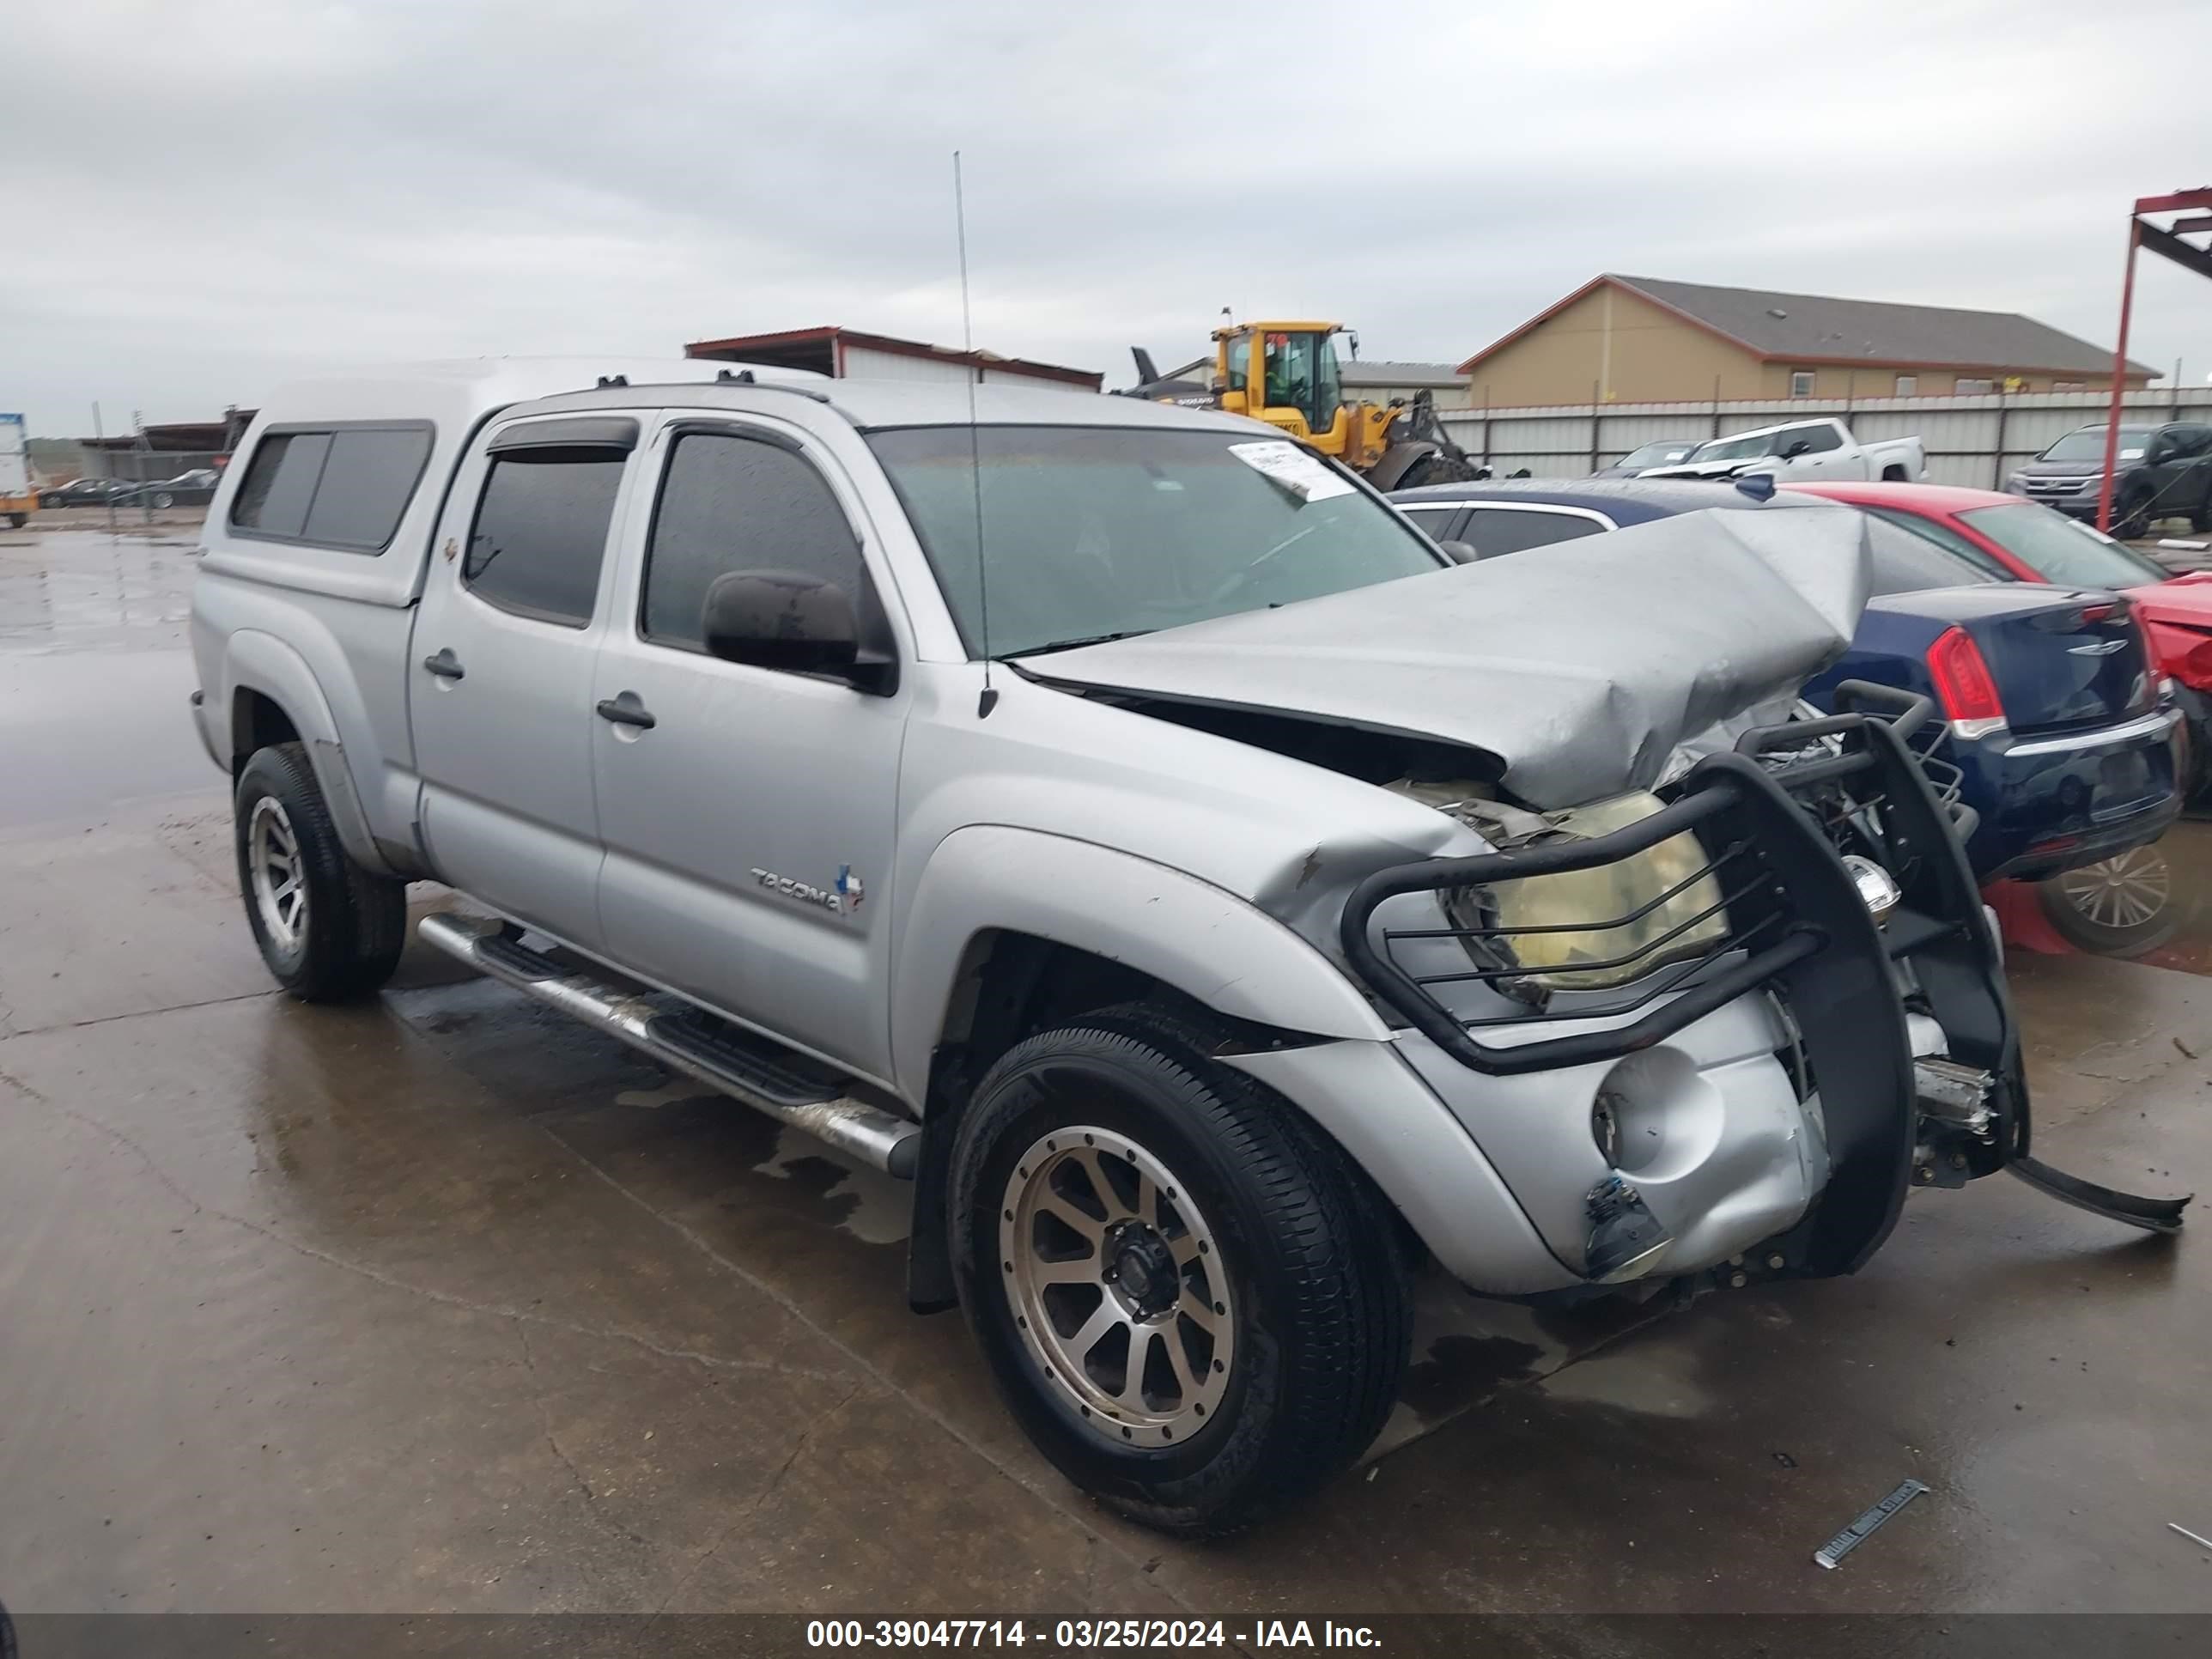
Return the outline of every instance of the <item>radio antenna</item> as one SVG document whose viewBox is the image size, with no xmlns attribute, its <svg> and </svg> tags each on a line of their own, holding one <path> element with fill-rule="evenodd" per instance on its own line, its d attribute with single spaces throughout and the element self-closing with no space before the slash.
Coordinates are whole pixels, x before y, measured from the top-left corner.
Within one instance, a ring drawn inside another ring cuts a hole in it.
<svg viewBox="0 0 2212 1659">
<path fill-rule="evenodd" d="M 976 543 L 980 643 L 982 655 L 983 681 L 977 711 L 979 720 L 988 716 L 999 699 L 992 681 L 992 660 L 988 591 L 988 562 L 984 537 L 984 514 L 980 469 L 980 434 L 977 422 L 975 385 L 978 372 L 973 344 L 961 152 L 956 149 L 952 155 L 955 191 L 956 224 L 962 298 L 963 356 L 966 360 L 973 504 Z"/>
</svg>

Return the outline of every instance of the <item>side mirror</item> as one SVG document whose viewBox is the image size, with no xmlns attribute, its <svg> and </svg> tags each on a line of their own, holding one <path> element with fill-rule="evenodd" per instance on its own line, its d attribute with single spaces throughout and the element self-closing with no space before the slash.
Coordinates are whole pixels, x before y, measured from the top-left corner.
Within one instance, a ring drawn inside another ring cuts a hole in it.
<svg viewBox="0 0 2212 1659">
<path fill-rule="evenodd" d="M 711 584 L 702 610 L 702 641 L 708 653 L 726 660 L 789 672 L 838 675 L 864 690 L 886 691 L 896 685 L 896 659 L 884 638 L 864 643 L 862 620 L 852 598 L 839 586 L 805 573 L 760 568 L 725 573 Z"/>
<path fill-rule="evenodd" d="M 1786 462 L 1810 451 L 1811 446 L 1809 440 L 1800 439 L 1790 441 L 1783 450 L 1781 457 Z"/>
<path fill-rule="evenodd" d="M 1477 548 L 1464 540 L 1443 540 L 1437 544 L 1441 550 L 1455 564 L 1468 564 L 1477 562 L 1480 556 Z"/>
</svg>

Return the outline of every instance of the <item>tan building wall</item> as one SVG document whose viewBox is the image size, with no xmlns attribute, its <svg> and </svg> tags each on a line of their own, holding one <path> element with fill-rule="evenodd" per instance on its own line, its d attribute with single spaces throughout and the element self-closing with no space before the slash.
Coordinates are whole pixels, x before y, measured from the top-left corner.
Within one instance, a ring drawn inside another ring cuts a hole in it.
<svg viewBox="0 0 2212 1659">
<path fill-rule="evenodd" d="M 1600 402 L 1644 402 L 1712 398 L 1717 376 L 1723 400 L 1751 399 L 1771 394 L 1764 368 L 1755 356 L 1692 326 L 1636 295 L 1602 284 L 1480 363 L 1470 375 L 1471 403 L 1499 407 L 1589 403 L 1595 386 Z"/>
<path fill-rule="evenodd" d="M 1916 368 L 1869 363 L 1850 366 L 1769 362 L 1632 293 L 1602 283 L 1474 366 L 1469 378 L 1469 404 L 1501 408 L 1586 404 L 1614 403 L 1772 399 L 1790 397 L 1792 371 L 1809 368 L 1816 378 L 1808 395 L 1826 398 L 1949 396 L 1960 392 L 1959 380 L 2003 382 L 2002 371 Z M 2110 385 L 2109 373 L 2055 377 L 2046 373 L 2023 375 L 2017 391 L 2100 390 Z M 1899 389 L 1899 375 L 1911 377 L 1908 386 Z"/>
</svg>

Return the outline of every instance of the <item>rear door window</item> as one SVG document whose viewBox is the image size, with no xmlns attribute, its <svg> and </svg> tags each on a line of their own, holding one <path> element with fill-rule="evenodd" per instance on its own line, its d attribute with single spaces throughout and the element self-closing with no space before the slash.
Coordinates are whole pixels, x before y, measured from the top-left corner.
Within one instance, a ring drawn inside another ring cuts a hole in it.
<svg viewBox="0 0 2212 1659">
<path fill-rule="evenodd" d="M 640 617 L 641 633 L 656 643 L 702 651 L 703 602 L 714 579 L 729 571 L 757 569 L 795 570 L 834 584 L 857 605 L 864 580 L 860 543 L 827 481 L 801 454 L 776 442 L 725 433 L 691 433 L 678 437 L 668 464 L 648 544 Z"/>
<path fill-rule="evenodd" d="M 480 497 L 462 568 L 462 580 L 474 595 L 501 609 L 539 621 L 581 629 L 593 615 L 610 524 L 629 450 L 591 446 L 546 446 L 495 453 Z"/>
<path fill-rule="evenodd" d="M 1998 581 L 2015 580 L 2010 569 L 1990 554 L 1946 525 L 1925 517 L 1890 507 L 1865 507 L 1870 516 L 1917 537 L 1955 556 L 1963 567 L 1955 580 L 1965 582 L 1980 575 Z"/>
<path fill-rule="evenodd" d="M 1484 559 L 1599 533 L 1608 526 L 1591 519 L 1568 514 L 1542 510 L 1503 509 L 1478 507 L 1471 513 L 1465 535 Z"/>
<path fill-rule="evenodd" d="M 1402 509 L 1409 520 L 1433 540 L 1439 542 L 1452 538 L 1461 510 L 1457 506 L 1427 506 L 1405 505 Z"/>
<path fill-rule="evenodd" d="M 232 508 L 231 521 L 234 526 L 269 536 L 299 538 L 330 448 L 331 434 L 324 431 L 268 434 L 257 447 Z"/>
<path fill-rule="evenodd" d="M 1836 428 L 1825 423 L 1813 423 L 1788 428 L 1778 434 L 1778 453 L 1785 452 L 1794 444 L 1801 442 L 1807 446 L 1806 453 L 1819 453 L 1841 448 L 1842 440 Z"/>
<path fill-rule="evenodd" d="M 272 432 L 264 436 L 251 458 L 231 511 L 230 524 L 251 535 L 374 555 L 387 547 L 422 477 L 434 433 L 426 422 Z"/>
<path fill-rule="evenodd" d="M 1996 580 L 1983 569 L 1965 562 L 1932 541 L 1880 518 L 1868 515 L 1866 526 L 1870 553 L 1869 573 L 1871 592 L 1877 595 L 1896 594 L 1942 587 L 1985 584 Z"/>
</svg>

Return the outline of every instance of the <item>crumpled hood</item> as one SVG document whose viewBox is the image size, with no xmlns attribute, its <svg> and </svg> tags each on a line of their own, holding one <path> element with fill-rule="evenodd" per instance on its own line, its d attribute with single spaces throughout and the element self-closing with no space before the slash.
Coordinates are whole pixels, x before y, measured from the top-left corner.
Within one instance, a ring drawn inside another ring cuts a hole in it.
<svg viewBox="0 0 2212 1659">
<path fill-rule="evenodd" d="M 1046 683 L 1310 718 L 1352 727 L 1441 740 L 1486 750 L 1503 764 L 1504 787 L 1526 803 L 1547 811 L 1652 785 L 1678 744 L 1754 705 L 1788 695 L 1844 652 L 1865 602 L 1868 582 L 1864 517 L 1852 509 L 1759 510 L 1712 508 L 1437 573 L 1030 659 L 1023 671 Z"/>
</svg>

